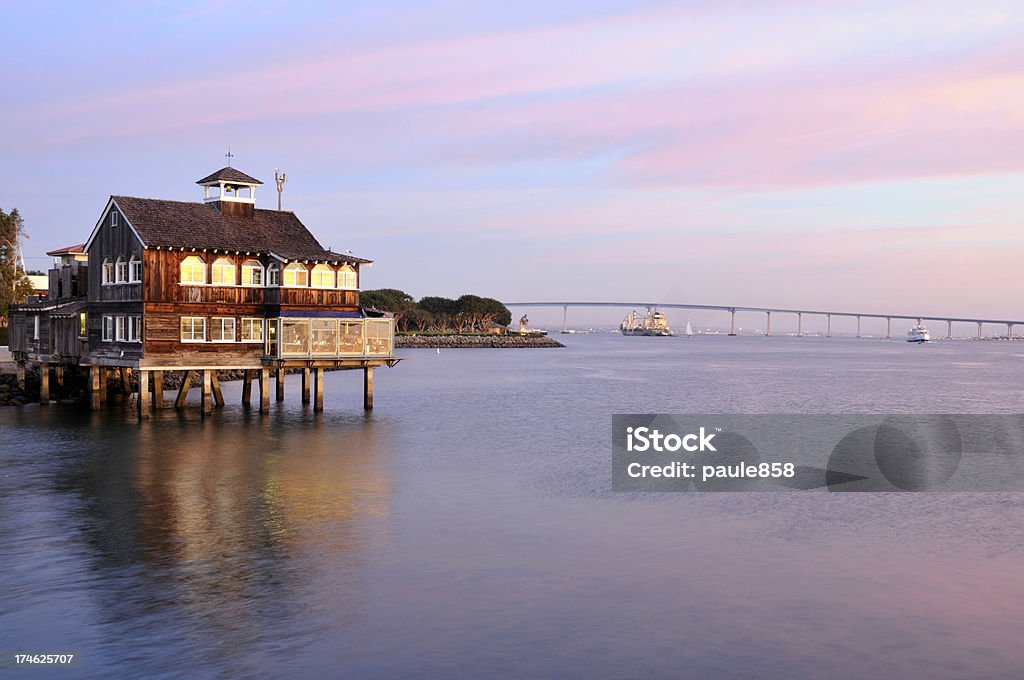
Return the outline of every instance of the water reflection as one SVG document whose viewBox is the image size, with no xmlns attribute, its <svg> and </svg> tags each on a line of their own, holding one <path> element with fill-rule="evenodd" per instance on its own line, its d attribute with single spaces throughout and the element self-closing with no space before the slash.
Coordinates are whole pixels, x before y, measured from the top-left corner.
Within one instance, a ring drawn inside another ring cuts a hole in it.
<svg viewBox="0 0 1024 680">
<path fill-rule="evenodd" d="M 341 627 L 361 604 L 363 551 L 385 527 L 390 501 L 387 437 L 367 419 L 311 426 L 306 413 L 252 419 L 240 409 L 204 421 L 172 412 L 136 427 L 124 427 L 123 413 L 103 413 L 83 419 L 81 436 L 91 439 L 98 435 L 103 444 L 81 446 L 79 456 L 66 457 L 57 481 L 59 489 L 81 500 L 76 515 L 98 597 L 100 622 L 119 628 L 124 640 L 157 633 L 162 637 L 205 641 L 204 662 L 225 665 L 253 662 L 247 654 L 255 642 L 299 640 L 324 627 Z M 318 617 L 325 595 L 330 601 L 330 616 Z"/>
</svg>

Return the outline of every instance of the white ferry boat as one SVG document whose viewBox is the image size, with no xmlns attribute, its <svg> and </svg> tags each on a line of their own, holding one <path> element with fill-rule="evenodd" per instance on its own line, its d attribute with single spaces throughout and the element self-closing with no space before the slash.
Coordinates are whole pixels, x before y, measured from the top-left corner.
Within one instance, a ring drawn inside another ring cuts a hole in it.
<svg viewBox="0 0 1024 680">
<path fill-rule="evenodd" d="M 668 327 L 666 315 L 649 307 L 646 315 L 643 319 L 639 319 L 635 310 L 631 311 L 621 323 L 619 330 L 624 336 L 649 336 L 670 337 L 676 334 Z"/>
<path fill-rule="evenodd" d="M 927 328 L 922 324 L 917 324 L 911 328 L 907 335 L 907 341 L 914 343 L 922 343 L 930 341 L 930 334 Z"/>
</svg>

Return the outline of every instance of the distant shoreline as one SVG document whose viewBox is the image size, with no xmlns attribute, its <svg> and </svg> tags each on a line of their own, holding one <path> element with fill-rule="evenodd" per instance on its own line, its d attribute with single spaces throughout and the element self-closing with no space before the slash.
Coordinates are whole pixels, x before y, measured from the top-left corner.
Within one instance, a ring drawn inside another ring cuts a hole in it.
<svg viewBox="0 0 1024 680">
<path fill-rule="evenodd" d="M 545 336 L 493 335 L 465 336 L 455 335 L 395 335 L 395 349 L 443 349 L 476 348 L 514 349 L 525 348 L 561 348 L 565 346 L 561 343 Z"/>
</svg>

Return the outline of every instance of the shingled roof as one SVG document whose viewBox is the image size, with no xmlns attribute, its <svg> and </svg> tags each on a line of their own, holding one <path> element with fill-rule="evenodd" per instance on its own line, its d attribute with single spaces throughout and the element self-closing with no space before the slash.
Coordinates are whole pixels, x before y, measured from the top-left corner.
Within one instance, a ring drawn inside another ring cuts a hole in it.
<svg viewBox="0 0 1024 680">
<path fill-rule="evenodd" d="M 342 261 L 352 263 L 370 263 L 366 259 L 335 253 L 324 248 L 292 212 L 261 209 L 255 209 L 254 219 L 226 217 L 210 204 L 119 196 L 111 196 L 114 202 L 136 231 L 146 247 L 217 249 L 229 251 L 272 253 L 288 260 Z"/>
<path fill-rule="evenodd" d="M 221 169 L 196 182 L 199 185 L 221 181 L 233 182 L 262 185 L 261 181 L 250 176 L 234 168 L 229 166 Z"/>
</svg>

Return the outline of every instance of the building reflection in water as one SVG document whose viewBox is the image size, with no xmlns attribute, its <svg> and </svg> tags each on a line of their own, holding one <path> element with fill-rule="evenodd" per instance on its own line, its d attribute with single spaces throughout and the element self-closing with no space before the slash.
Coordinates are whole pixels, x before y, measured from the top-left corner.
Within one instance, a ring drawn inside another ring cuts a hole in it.
<svg viewBox="0 0 1024 680">
<path fill-rule="evenodd" d="M 100 417 L 84 431 L 82 456 L 66 460 L 66 489 L 81 495 L 81 524 L 102 592 L 99 616 L 111 625 L 123 625 L 127 642 L 141 634 L 206 640 L 206 663 L 227 663 L 235 653 L 256 664 L 250 653 L 255 643 L 308 639 L 327 628 L 342 626 L 365 604 L 360 599 L 364 547 L 383 536 L 390 508 L 389 447 L 386 434 L 365 416 L 334 422 L 303 412 L 258 419 L 240 411 L 205 420 L 171 413 L 142 425 L 129 424 L 117 416 Z"/>
</svg>

